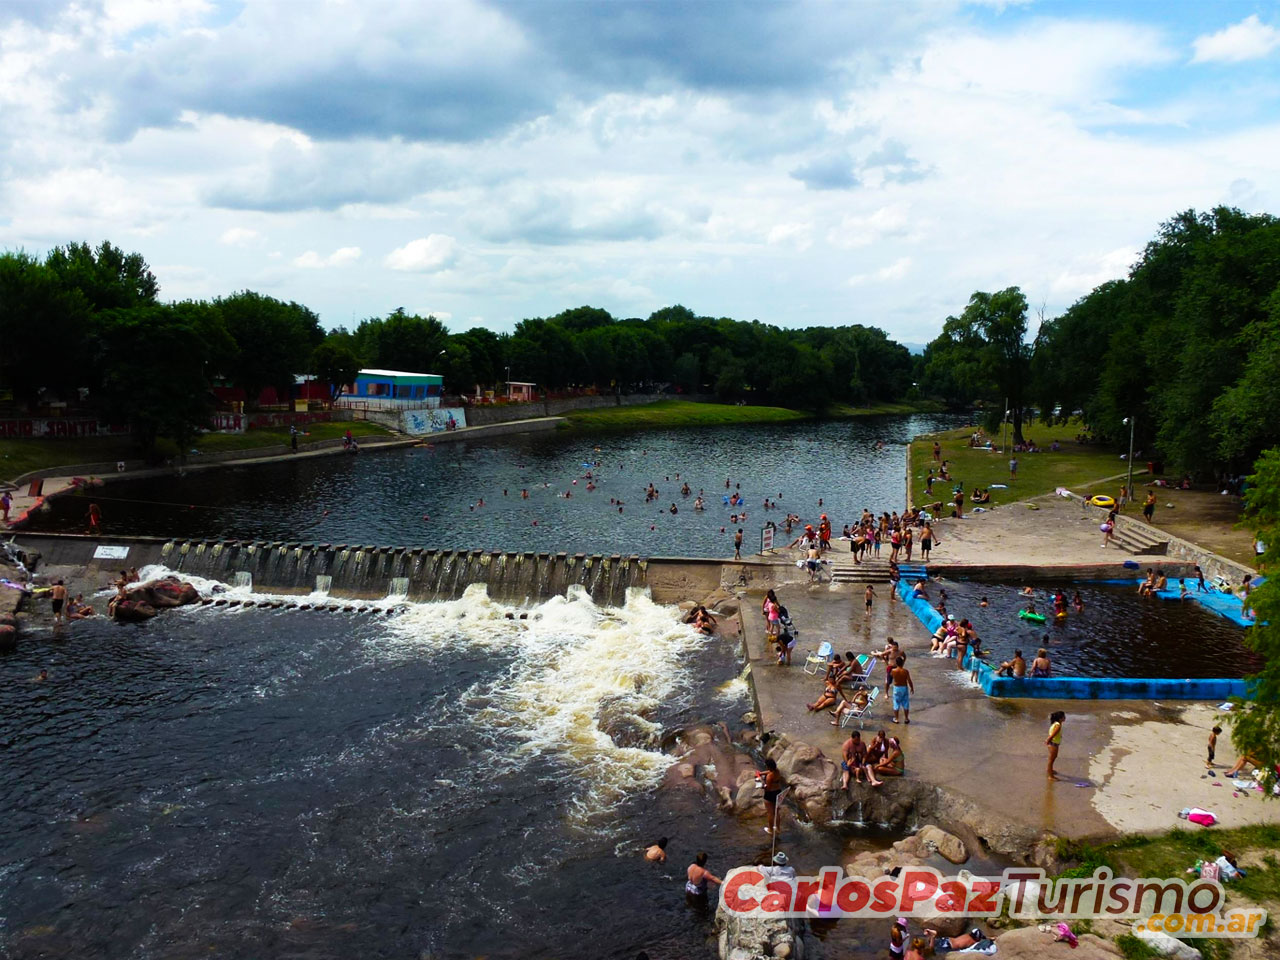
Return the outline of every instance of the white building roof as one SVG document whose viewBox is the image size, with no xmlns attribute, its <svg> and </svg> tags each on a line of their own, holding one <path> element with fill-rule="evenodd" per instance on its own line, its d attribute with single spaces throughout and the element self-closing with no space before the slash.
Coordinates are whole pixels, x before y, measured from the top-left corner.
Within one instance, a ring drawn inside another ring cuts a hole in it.
<svg viewBox="0 0 1280 960">
<path fill-rule="evenodd" d="M 420 377 L 441 376 L 438 374 L 411 372 L 381 369 L 362 369 L 358 371 L 358 375 L 381 377 L 379 376 L 396 377 Z"/>
</svg>

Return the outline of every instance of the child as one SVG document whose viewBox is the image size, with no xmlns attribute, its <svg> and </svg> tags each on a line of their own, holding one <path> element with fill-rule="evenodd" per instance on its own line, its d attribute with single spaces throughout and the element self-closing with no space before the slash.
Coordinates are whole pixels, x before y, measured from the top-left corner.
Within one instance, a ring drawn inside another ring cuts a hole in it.
<svg viewBox="0 0 1280 960">
<path fill-rule="evenodd" d="M 1212 769 L 1214 765 L 1216 743 L 1218 735 L 1222 733 L 1222 728 L 1219 726 L 1214 726 L 1208 739 L 1207 756 L 1206 769 Z"/>
</svg>

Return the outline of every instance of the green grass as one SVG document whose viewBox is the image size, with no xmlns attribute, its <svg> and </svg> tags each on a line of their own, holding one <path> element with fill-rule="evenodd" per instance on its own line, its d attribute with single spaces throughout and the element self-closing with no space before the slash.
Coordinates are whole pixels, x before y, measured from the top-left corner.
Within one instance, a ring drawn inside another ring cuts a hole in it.
<svg viewBox="0 0 1280 960">
<path fill-rule="evenodd" d="M 677 400 L 664 400 L 649 404 L 576 411 L 566 414 L 567 427 L 573 429 L 621 429 L 654 427 L 709 426 L 730 424 L 787 422 L 811 419 L 811 415 L 798 411 L 777 407 L 702 403 Z"/>
<path fill-rule="evenodd" d="M 995 451 L 968 447 L 968 441 L 975 428 L 969 427 L 927 436 L 913 441 L 911 449 L 911 486 L 914 503 L 920 504 L 947 499 L 956 482 L 963 483 L 967 498 L 975 487 L 987 488 L 994 483 L 1009 484 L 1009 489 L 992 491 L 992 504 L 1007 503 L 1053 492 L 1059 485 L 1079 494 L 1103 478 L 1124 473 L 1128 465 L 1116 452 L 1100 446 L 1082 446 L 1075 443 L 1076 425 L 1068 424 L 1049 429 L 1037 425 L 1023 431 L 1045 450 L 1039 453 L 1018 453 L 1018 480 L 1010 482 L 1008 463 L 1013 454 L 1000 452 L 998 436 Z M 935 481 L 933 497 L 927 497 L 925 480 L 930 466 L 937 466 L 932 459 L 932 446 L 935 439 L 942 444 L 942 459 L 948 460 L 952 481 Z M 1090 491 L 1118 497 L 1121 480 Z M 1054 454 L 1047 449 L 1056 438 L 1063 448 Z"/>
<path fill-rule="evenodd" d="M 940 412 L 946 408 L 937 401 L 925 400 L 883 403 L 859 407 L 846 404 L 832 404 L 825 412 L 825 416 L 835 419 L 853 418 L 866 416 L 893 415 Z"/>
<path fill-rule="evenodd" d="M 1212 860 L 1228 850 L 1240 858 L 1250 851 L 1263 851 L 1263 864 L 1246 867 L 1246 875 L 1225 885 L 1230 905 L 1233 893 L 1267 909 L 1269 917 L 1263 927 L 1264 934 L 1272 928 L 1271 916 L 1280 906 L 1280 864 L 1274 852 L 1280 848 L 1280 824 L 1256 824 L 1233 829 L 1191 830 L 1174 829 L 1157 836 L 1132 835 L 1097 846 L 1069 844 L 1059 852 L 1081 861 L 1081 866 L 1062 875 L 1091 875 L 1095 867 L 1108 866 L 1116 876 L 1132 878 L 1187 878 L 1186 869 L 1199 860 Z M 1206 960 L 1223 960 L 1229 953 L 1229 942 L 1220 939 L 1189 938 L 1185 942 L 1201 951 Z M 1149 960 L 1147 944 L 1130 934 L 1116 938 L 1117 945 L 1128 960 Z"/>
<path fill-rule="evenodd" d="M 130 437 L 94 437 L 71 440 L 32 440 L 0 439 L 0 478 L 11 480 L 25 473 L 50 467 L 83 463 L 112 462 L 136 456 L 136 450 Z"/>
<path fill-rule="evenodd" d="M 212 433 L 206 434 L 194 441 L 190 449 L 204 453 L 257 448 L 283 444 L 288 445 L 290 438 L 288 426 L 252 429 L 242 434 L 224 433 Z M 299 436 L 299 444 L 341 438 L 349 428 L 355 437 L 385 435 L 390 432 L 379 424 L 367 422 L 334 421 L 306 424 L 304 435 Z"/>
<path fill-rule="evenodd" d="M 137 458 L 139 453 L 131 437 L 92 437 L 72 440 L 28 440 L 0 439 L 0 479 L 10 480 L 31 471 L 67 465 L 107 462 Z M 289 433 L 286 427 L 251 430 L 243 434 L 207 434 L 197 439 L 189 449 L 208 452 L 257 448 L 289 443 Z M 341 437 L 349 427 L 355 436 L 384 435 L 390 432 L 376 423 L 336 421 L 307 425 L 309 435 L 300 437 L 302 443 Z M 162 451 L 166 456 L 178 452 L 169 445 Z"/>
</svg>

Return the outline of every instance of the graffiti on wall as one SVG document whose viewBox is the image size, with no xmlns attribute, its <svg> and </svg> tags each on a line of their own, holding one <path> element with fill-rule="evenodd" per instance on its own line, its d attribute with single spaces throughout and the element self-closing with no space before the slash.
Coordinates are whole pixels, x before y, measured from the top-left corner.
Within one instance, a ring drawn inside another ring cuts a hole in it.
<svg viewBox="0 0 1280 960">
<path fill-rule="evenodd" d="M 130 432 L 127 426 L 107 424 L 91 418 L 23 418 L 21 419 L 0 419 L 0 437 L 12 439 L 71 439 L 97 436 L 126 435 Z"/>
<path fill-rule="evenodd" d="M 466 414 L 464 408 L 437 408 L 406 411 L 402 413 L 402 431 L 411 435 L 421 435 L 466 427 Z"/>
</svg>

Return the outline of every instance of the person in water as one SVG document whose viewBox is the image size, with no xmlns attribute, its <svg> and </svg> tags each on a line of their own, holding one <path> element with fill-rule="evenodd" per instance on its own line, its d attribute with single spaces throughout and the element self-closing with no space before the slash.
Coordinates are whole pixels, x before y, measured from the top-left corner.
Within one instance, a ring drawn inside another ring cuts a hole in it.
<svg viewBox="0 0 1280 960">
<path fill-rule="evenodd" d="M 778 814 L 777 802 L 780 795 L 785 787 L 785 783 L 778 769 L 776 761 L 769 758 L 766 762 L 766 768 L 758 781 L 763 791 L 764 803 L 769 823 L 764 829 L 766 833 L 773 834 L 776 829 Z"/>
<path fill-rule="evenodd" d="M 722 884 L 722 880 L 707 869 L 708 856 L 706 852 L 700 851 L 695 858 L 695 862 L 688 867 L 685 889 L 686 895 L 686 902 L 691 906 L 705 910 L 708 905 L 708 883 L 714 883 L 718 886 Z"/>
<path fill-rule="evenodd" d="M 665 863 L 667 858 L 666 847 L 669 841 L 667 837 L 659 837 L 657 842 L 645 849 L 644 856 L 646 860 L 652 862 Z"/>
</svg>

